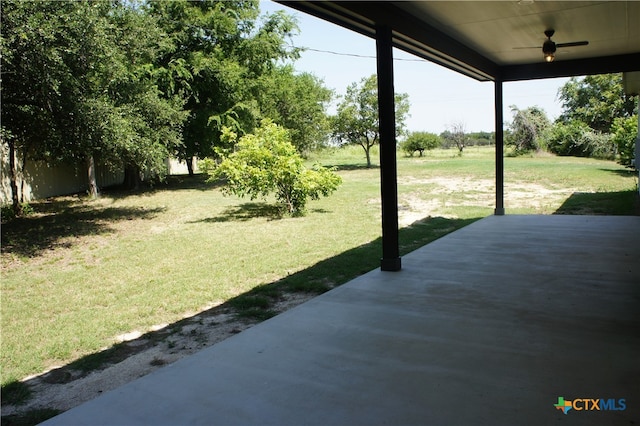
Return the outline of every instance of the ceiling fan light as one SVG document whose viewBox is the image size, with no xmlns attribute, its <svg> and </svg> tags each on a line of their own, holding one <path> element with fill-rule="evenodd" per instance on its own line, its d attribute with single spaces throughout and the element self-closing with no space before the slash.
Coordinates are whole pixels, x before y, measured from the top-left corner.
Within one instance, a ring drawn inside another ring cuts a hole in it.
<svg viewBox="0 0 640 426">
<path fill-rule="evenodd" d="M 548 40 L 544 42 L 542 49 L 544 56 L 545 61 L 549 63 L 553 61 L 555 57 L 556 47 L 555 42 L 551 41 L 549 36 Z"/>
</svg>

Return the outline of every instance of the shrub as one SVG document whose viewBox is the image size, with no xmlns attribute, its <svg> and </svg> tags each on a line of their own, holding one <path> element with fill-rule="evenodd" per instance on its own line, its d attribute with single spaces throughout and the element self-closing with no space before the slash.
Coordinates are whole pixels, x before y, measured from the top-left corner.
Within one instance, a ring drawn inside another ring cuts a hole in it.
<svg viewBox="0 0 640 426">
<path fill-rule="evenodd" d="M 248 195 L 252 199 L 274 193 L 276 198 L 290 215 L 300 215 L 304 213 L 307 200 L 329 195 L 337 189 L 342 179 L 330 169 L 316 165 L 311 169 L 305 168 L 302 158 L 292 144 L 287 130 L 265 119 L 253 134 L 248 134 L 240 138 L 236 146 L 236 150 L 225 158 L 217 165 L 211 161 L 205 162 L 205 168 L 211 176 L 210 180 L 222 178 L 225 182 L 224 193 L 243 197 Z"/>
<path fill-rule="evenodd" d="M 516 155 L 532 151 L 538 151 L 545 148 L 546 140 L 545 135 L 550 123 L 544 111 L 540 108 L 536 106 L 521 110 L 515 106 L 511 106 L 512 113 L 514 114 L 513 122 L 509 126 L 509 131 L 506 138 L 507 144 L 514 146 Z"/>
<path fill-rule="evenodd" d="M 566 124 L 560 123 L 556 123 L 551 129 L 548 135 L 547 143 L 550 151 L 559 155 L 568 156 L 593 157 L 607 159 L 614 159 L 616 150 L 615 146 L 612 142 L 610 135 L 594 131 L 586 124 L 580 121 L 575 120 Z"/>
<path fill-rule="evenodd" d="M 636 140 L 638 133 L 638 116 L 631 116 L 633 117 L 621 118 L 616 118 L 613 123 L 612 128 L 612 142 L 617 148 L 619 155 L 619 160 L 622 165 L 630 166 L 635 156 L 634 152 Z M 636 158 L 636 169 L 638 166 Z"/>
</svg>

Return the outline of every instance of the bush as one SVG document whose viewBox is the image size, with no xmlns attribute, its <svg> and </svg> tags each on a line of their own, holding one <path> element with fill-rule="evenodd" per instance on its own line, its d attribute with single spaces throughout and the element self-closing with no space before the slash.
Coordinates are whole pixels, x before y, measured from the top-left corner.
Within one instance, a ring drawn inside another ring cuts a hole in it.
<svg viewBox="0 0 640 426">
<path fill-rule="evenodd" d="M 621 118 L 616 118 L 612 126 L 612 139 L 613 145 L 617 147 L 620 163 L 627 166 L 631 166 L 632 161 L 635 156 L 635 145 L 638 132 L 638 116 L 631 116 L 633 117 Z M 636 161 L 636 169 L 638 165 Z"/>
<path fill-rule="evenodd" d="M 539 151 L 545 148 L 546 142 L 545 136 L 550 124 L 545 112 L 540 108 L 536 106 L 521 110 L 515 106 L 511 106 L 512 113 L 514 114 L 513 122 L 509 126 L 509 130 L 505 139 L 507 144 L 513 146 L 516 155 L 522 154 L 531 151 Z"/>
<path fill-rule="evenodd" d="M 615 158 L 616 150 L 610 135 L 594 131 L 586 124 L 580 121 L 572 121 L 566 124 L 557 123 L 552 127 L 548 135 L 547 144 L 550 151 L 559 155 L 566 156 L 591 157 L 606 159 L 611 159 Z"/>
<path fill-rule="evenodd" d="M 412 132 L 401 145 L 401 149 L 409 156 L 412 156 L 417 150 L 422 157 L 424 151 L 434 149 L 440 146 L 441 141 L 439 136 L 435 134 L 427 132 Z"/>
<path fill-rule="evenodd" d="M 613 135 L 592 131 L 586 135 L 586 143 L 590 153 L 589 157 L 610 160 L 615 160 L 617 151 L 616 146 L 613 142 Z"/>
<path fill-rule="evenodd" d="M 329 195 L 336 190 L 343 180 L 331 170 L 317 165 L 310 169 L 305 168 L 302 158 L 292 144 L 287 130 L 266 119 L 253 133 L 241 137 L 237 143 L 236 150 L 225 158 L 217 165 L 212 161 L 204 161 L 204 169 L 211 175 L 210 180 L 223 179 L 225 182 L 224 193 L 243 197 L 248 195 L 252 199 L 274 193 L 276 198 L 290 215 L 300 215 L 304 213 L 307 200 Z M 228 134 L 232 139 L 236 135 Z"/>
</svg>

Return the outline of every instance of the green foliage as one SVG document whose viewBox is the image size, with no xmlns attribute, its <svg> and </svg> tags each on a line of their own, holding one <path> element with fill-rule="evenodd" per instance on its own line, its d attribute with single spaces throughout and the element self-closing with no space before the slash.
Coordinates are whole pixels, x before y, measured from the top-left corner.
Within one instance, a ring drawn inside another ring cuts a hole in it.
<svg viewBox="0 0 640 426">
<path fill-rule="evenodd" d="M 268 120 L 264 120 L 261 126 L 255 129 L 255 133 L 246 135 L 240 138 L 236 146 L 236 151 L 232 153 L 211 171 L 213 164 L 209 162 L 204 164 L 206 170 L 211 172 L 212 179 L 223 179 L 226 183 L 223 191 L 228 194 L 232 194 L 242 197 L 249 196 L 252 200 L 258 197 L 264 197 L 274 192 L 276 199 L 290 215 L 303 215 L 308 198 L 318 199 L 322 196 L 328 196 L 337 189 L 342 179 L 331 170 L 317 165 L 312 169 L 308 169 L 304 166 L 302 158 L 291 143 L 288 131 Z"/>
<path fill-rule="evenodd" d="M 352 83 L 348 88 L 343 100 L 338 106 L 337 114 L 333 119 L 333 138 L 341 144 L 358 144 L 364 149 L 367 161 L 367 167 L 371 167 L 370 149 L 379 142 L 379 123 L 377 78 L 375 74 L 367 78 L 363 78 L 359 83 Z M 395 105 L 396 137 L 404 133 L 404 128 L 410 105 L 407 94 L 395 94 Z"/>
<path fill-rule="evenodd" d="M 155 66 L 162 71 L 163 90 L 178 94 L 185 99 L 185 109 L 189 111 L 183 134 L 184 144 L 177 146 L 176 153 L 179 158 L 189 161 L 194 155 L 203 158 L 214 155 L 217 147 L 228 148 L 221 139 L 223 128 L 230 127 L 240 134 L 251 132 L 261 115 L 256 96 L 257 89 L 262 83 L 262 76 L 271 74 L 278 59 L 298 58 L 298 51 L 289 49 L 284 40 L 296 30 L 295 20 L 284 12 L 268 15 L 258 23 L 259 1 L 199 1 L 176 0 L 150 2 L 148 8 L 151 15 L 157 18 L 160 26 L 166 33 L 171 35 L 171 43 L 155 62 Z"/>
<path fill-rule="evenodd" d="M 539 151 L 545 147 L 544 133 L 550 127 L 550 122 L 543 110 L 536 106 L 521 110 L 515 106 L 511 106 L 511 110 L 514 115 L 512 123 L 509 126 L 509 132 L 506 140 L 506 144 L 514 146 L 516 155 L 532 151 Z"/>
<path fill-rule="evenodd" d="M 616 117 L 625 118 L 632 116 L 637 109 L 637 99 L 625 95 L 622 83 L 622 74 L 603 74 L 601 75 L 592 75 L 581 78 L 572 78 L 559 90 L 558 97 L 562 102 L 564 110 L 558 121 L 566 124 L 575 120 L 581 121 L 596 131 L 604 133 L 609 133 Z"/>
<path fill-rule="evenodd" d="M 411 132 L 408 136 L 401 144 L 401 148 L 408 156 L 412 156 L 417 150 L 422 157 L 424 151 L 434 149 L 440 146 L 441 140 L 439 136 L 435 134 L 427 132 Z"/>
<path fill-rule="evenodd" d="M 128 166 L 150 174 L 162 174 L 165 169 L 164 160 L 181 142 L 181 126 L 186 116 L 181 98 L 166 97 L 159 90 L 151 64 L 166 43 L 167 35 L 159 30 L 154 19 L 132 3 L 110 2 L 71 2 L 44 1 L 40 2 L 3 2 L 3 21 L 10 24 L 3 27 L 3 56 L 8 57 L 3 72 L 3 123 L 13 136 L 23 157 L 45 160 L 50 163 L 63 162 L 78 164 L 92 157 L 114 167 Z"/>
<path fill-rule="evenodd" d="M 333 93 L 330 89 L 324 87 L 322 81 L 309 73 L 295 74 L 292 66 L 288 65 L 274 68 L 271 72 L 265 74 L 257 81 L 255 93 L 263 115 L 289 130 L 292 142 L 299 152 L 304 155 L 315 149 L 324 146 L 330 132 L 329 120 L 326 111 L 326 106 L 331 100 Z"/>
<path fill-rule="evenodd" d="M 495 132 L 487 132 L 481 131 L 479 132 L 475 132 L 469 133 L 469 137 L 468 146 L 484 146 L 491 145 L 495 144 Z"/>
<path fill-rule="evenodd" d="M 619 117 L 614 120 L 611 130 L 613 134 L 612 139 L 613 144 L 617 147 L 620 163 L 626 166 L 631 166 L 632 161 L 635 157 L 635 149 L 636 139 L 638 135 L 638 116 L 632 116 L 625 118 Z M 638 168 L 638 159 L 636 159 L 636 168 Z"/>
<path fill-rule="evenodd" d="M 22 216 L 23 217 L 31 215 L 34 213 L 33 207 L 28 203 L 25 202 L 20 204 L 19 215 L 17 215 L 12 205 L 3 205 L 1 208 L 1 218 L 2 222 L 6 222 L 6 221 L 14 219 L 18 216 Z"/>
<path fill-rule="evenodd" d="M 548 149 L 555 154 L 566 156 L 591 157 L 606 159 L 613 159 L 615 156 L 615 145 L 612 143 L 610 135 L 596 132 L 586 124 L 580 121 L 575 120 L 565 124 L 561 123 L 557 123 L 553 125 L 548 133 L 547 138 Z"/>
</svg>

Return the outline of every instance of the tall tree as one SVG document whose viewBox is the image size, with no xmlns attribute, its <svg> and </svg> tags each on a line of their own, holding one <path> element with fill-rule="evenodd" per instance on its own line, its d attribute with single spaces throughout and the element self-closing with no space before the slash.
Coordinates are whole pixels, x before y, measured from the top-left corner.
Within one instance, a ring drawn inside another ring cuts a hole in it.
<svg viewBox="0 0 640 426">
<path fill-rule="evenodd" d="M 276 123 L 288 129 L 291 137 L 292 142 L 300 154 L 304 155 L 321 146 L 328 138 L 330 127 L 326 109 L 328 104 L 331 100 L 333 93 L 330 89 L 326 88 L 321 80 L 309 73 L 295 74 L 294 69 L 291 65 L 277 67 L 260 78 L 255 87 L 255 93 L 262 114 Z"/>
<path fill-rule="evenodd" d="M 615 118 L 626 118 L 634 115 L 637 110 L 637 99 L 625 95 L 623 87 L 621 74 L 604 74 L 600 75 L 592 75 L 581 78 L 573 77 L 559 89 L 558 97 L 562 102 L 564 111 L 557 120 L 565 124 L 575 120 L 582 121 L 596 131 L 610 133 Z"/>
<path fill-rule="evenodd" d="M 181 99 L 167 99 L 159 92 L 151 65 L 165 36 L 134 2 L 70 2 L 42 1 L 38 2 L 3 2 L 3 18 L 12 24 L 3 28 L 3 51 L 8 59 L 3 70 L 7 75 L 4 87 L 3 124 L 12 138 L 11 143 L 18 144 L 23 160 L 30 156 L 52 163 L 61 162 L 84 163 L 87 171 L 91 196 L 97 196 L 98 189 L 95 178 L 95 164 L 97 160 L 119 167 L 124 164 L 141 172 L 161 174 L 164 170 L 164 161 L 175 144 L 180 144 L 180 128 L 183 117 Z"/>
<path fill-rule="evenodd" d="M 342 144 L 356 144 L 362 147 L 366 154 L 367 167 L 371 167 L 370 149 L 379 143 L 379 123 L 377 77 L 373 75 L 367 78 L 363 78 L 359 83 L 352 83 L 347 89 L 346 95 L 338 106 L 337 113 L 333 121 L 333 138 Z M 410 105 L 408 99 L 408 94 L 395 94 L 395 107 L 396 137 L 404 132 L 404 128 Z"/>
<path fill-rule="evenodd" d="M 206 0 L 198 1 L 177 0 L 173 1 L 151 1 L 148 6 L 150 13 L 158 18 L 160 26 L 171 36 L 172 46 L 157 60 L 157 65 L 167 70 L 164 89 L 183 95 L 186 100 L 185 108 L 189 111 L 183 134 L 184 143 L 177 150 L 178 157 L 187 161 L 189 172 L 194 173 L 191 161 L 193 156 L 205 157 L 214 155 L 214 147 L 224 145 L 220 137 L 223 127 L 231 127 L 241 134 L 250 131 L 255 125 L 260 114 L 258 107 L 252 95 L 251 85 L 265 72 L 273 68 L 275 60 L 290 57 L 296 57 L 296 52 L 289 49 L 283 40 L 296 29 L 294 19 L 282 12 L 266 16 L 259 26 L 259 2 L 255 0 Z"/>
<path fill-rule="evenodd" d="M 2 141 L 9 146 L 10 174 L 12 193 L 12 202 L 15 213 L 19 215 L 22 192 L 19 181 L 28 160 L 43 158 L 48 151 L 47 143 L 60 140 L 61 136 L 57 128 L 53 123 L 60 104 L 59 86 L 67 74 L 56 34 L 62 18 L 57 12 L 61 5 L 50 3 L 4 1 L 0 9 L 2 26 L 0 37 L 0 51 L 2 58 L 2 107 L 1 111 Z M 62 5 L 68 9 L 70 5 Z"/>
</svg>

